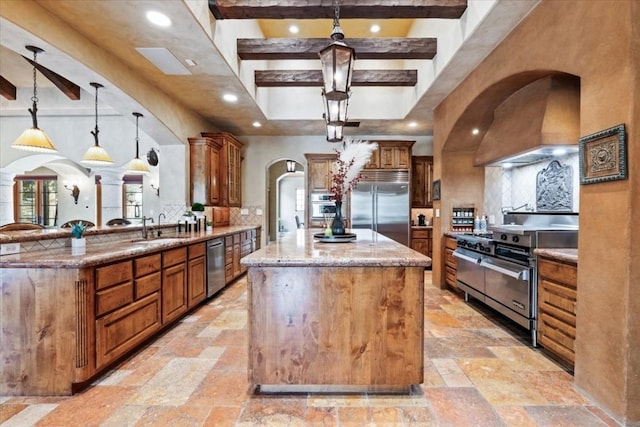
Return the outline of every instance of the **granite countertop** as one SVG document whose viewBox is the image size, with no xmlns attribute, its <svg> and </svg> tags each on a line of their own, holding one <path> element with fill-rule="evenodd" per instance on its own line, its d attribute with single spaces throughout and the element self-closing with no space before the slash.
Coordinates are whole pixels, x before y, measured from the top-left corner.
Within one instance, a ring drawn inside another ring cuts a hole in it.
<svg viewBox="0 0 640 427">
<path fill-rule="evenodd" d="M 46 250 L 33 252 L 23 252 L 15 254 L 0 256 L 0 268 L 84 268 L 117 261 L 137 256 L 156 252 L 167 249 L 205 241 L 256 228 L 258 226 L 223 226 L 215 227 L 210 231 L 205 231 L 185 233 L 167 233 L 158 238 L 146 240 L 139 238 L 125 240 L 102 242 L 87 242 L 85 253 L 74 255 L 70 246 L 50 248 Z M 35 233 L 47 233 L 46 229 Z M 132 231 L 130 227 L 122 227 Z"/>
<path fill-rule="evenodd" d="M 426 267 L 431 265 L 431 259 L 407 247 L 371 230 L 348 230 L 357 235 L 356 241 L 343 243 L 322 243 L 313 238 L 315 233 L 322 233 L 322 229 L 301 229 L 280 239 L 241 259 L 241 264 L 250 267 L 276 267 L 327 266 L 339 267 L 360 266 L 422 266 Z"/>
<path fill-rule="evenodd" d="M 414 229 L 431 229 L 434 227 L 431 225 L 427 225 L 423 226 L 417 225 L 412 225 L 411 228 Z"/>
<path fill-rule="evenodd" d="M 547 258 L 569 263 L 576 264 L 577 266 L 578 260 L 578 250 L 569 248 L 534 248 L 534 254 Z"/>
<path fill-rule="evenodd" d="M 5 231 L 0 234 L 0 244 L 22 242 L 37 241 L 41 240 L 71 237 L 71 228 L 49 228 L 40 230 L 25 230 Z M 142 225 L 123 225 L 121 226 L 100 226 L 88 227 L 84 234 L 85 237 L 109 234 L 128 233 L 142 230 Z M 155 225 L 152 223 L 146 227 L 156 230 L 169 228 L 173 230 L 177 227 L 177 224 L 167 224 Z"/>
</svg>

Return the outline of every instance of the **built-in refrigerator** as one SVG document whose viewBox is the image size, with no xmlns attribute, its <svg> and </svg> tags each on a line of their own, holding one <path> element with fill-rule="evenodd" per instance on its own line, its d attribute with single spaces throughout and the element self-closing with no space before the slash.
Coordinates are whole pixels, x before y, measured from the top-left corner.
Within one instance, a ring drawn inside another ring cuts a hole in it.
<svg viewBox="0 0 640 427">
<path fill-rule="evenodd" d="M 363 178 L 351 192 L 350 227 L 356 229 L 371 229 L 409 247 L 410 223 L 410 209 L 408 173 L 404 171 L 389 171 L 374 173 L 365 171 Z"/>
</svg>

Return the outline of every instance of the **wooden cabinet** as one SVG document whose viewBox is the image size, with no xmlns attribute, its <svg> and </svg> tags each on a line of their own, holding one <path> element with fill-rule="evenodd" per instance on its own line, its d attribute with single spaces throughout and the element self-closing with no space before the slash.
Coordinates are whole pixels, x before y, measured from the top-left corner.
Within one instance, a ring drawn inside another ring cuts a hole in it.
<svg viewBox="0 0 640 427">
<path fill-rule="evenodd" d="M 538 327 L 537 336 L 539 344 L 572 367 L 575 362 L 575 349 L 574 345 L 576 328 L 577 278 L 577 265 L 539 257 L 538 262 Z"/>
<path fill-rule="evenodd" d="M 168 250 L 162 253 L 162 321 L 163 325 L 168 323 L 176 319 L 182 314 L 186 312 L 188 307 L 187 294 L 187 247 L 179 247 L 179 248 Z"/>
<path fill-rule="evenodd" d="M 233 235 L 225 236 L 225 281 L 227 284 L 235 278 L 234 274 L 233 249 Z"/>
<path fill-rule="evenodd" d="M 161 315 L 159 290 L 160 286 L 160 255 L 151 255 L 96 268 L 95 273 L 96 325 L 95 329 L 96 369 L 101 369 L 133 349 L 161 327 Z"/>
<path fill-rule="evenodd" d="M 412 198 L 412 207 L 417 208 L 431 208 L 433 205 L 431 184 L 433 180 L 433 156 L 413 156 L 412 159 L 411 178 Z"/>
<path fill-rule="evenodd" d="M 219 189 L 220 187 L 218 206 L 240 207 L 242 202 L 241 187 L 242 189 L 241 174 L 242 148 L 244 144 L 234 137 L 232 134 L 224 132 L 213 133 L 209 132 L 202 132 L 202 137 L 209 138 L 222 147 L 220 151 L 218 168 Z"/>
<path fill-rule="evenodd" d="M 252 253 L 253 249 L 253 244 L 252 233 L 251 229 L 240 233 L 240 251 L 238 263 L 240 259 Z M 247 267 L 240 265 L 240 272 L 243 273 L 247 271 Z"/>
<path fill-rule="evenodd" d="M 191 203 L 200 202 L 206 205 L 217 205 L 220 201 L 220 190 L 219 175 L 220 153 L 222 146 L 219 142 L 211 138 L 203 137 L 201 138 L 189 138 L 190 162 L 190 191 Z"/>
<path fill-rule="evenodd" d="M 206 257 L 206 243 L 199 243 L 188 246 L 188 290 L 187 288 L 188 309 L 202 302 L 206 297 L 206 287 L 207 281 L 206 274 L 207 270 Z"/>
<path fill-rule="evenodd" d="M 338 155 L 329 153 L 322 154 L 305 154 L 307 161 L 307 173 L 308 195 L 313 192 L 320 193 L 329 193 L 331 188 L 332 167 L 333 161 L 334 163 Z"/>
<path fill-rule="evenodd" d="M 432 257 L 432 229 L 428 228 L 422 229 L 411 228 L 411 248 L 427 256 Z"/>
<path fill-rule="evenodd" d="M 411 168 L 411 150 L 415 141 L 389 140 L 385 141 L 370 141 L 378 144 L 378 149 L 374 151 L 370 160 L 365 166 L 365 169 L 407 169 Z"/>
<path fill-rule="evenodd" d="M 238 233 L 233 235 L 232 263 L 233 270 L 233 274 L 234 278 L 238 277 L 242 272 L 240 263 L 241 253 L 241 247 L 240 243 L 241 241 L 241 237 L 240 233 Z"/>
<path fill-rule="evenodd" d="M 456 271 L 457 273 L 456 259 L 453 255 L 453 251 L 455 250 L 457 246 L 456 239 L 449 236 L 445 236 L 444 241 L 445 245 L 444 256 L 444 266 L 445 268 L 444 273 L 445 283 L 449 286 L 458 291 L 458 287 L 456 281 Z"/>
</svg>

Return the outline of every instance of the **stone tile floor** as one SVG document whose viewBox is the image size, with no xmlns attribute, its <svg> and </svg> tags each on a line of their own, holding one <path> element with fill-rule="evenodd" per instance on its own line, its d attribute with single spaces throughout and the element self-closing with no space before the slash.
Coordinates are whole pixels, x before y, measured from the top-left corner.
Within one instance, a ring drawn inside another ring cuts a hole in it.
<svg viewBox="0 0 640 427">
<path fill-rule="evenodd" d="M 425 271 L 425 367 L 424 384 L 414 387 L 412 395 L 254 395 L 248 382 L 247 367 L 247 343 L 246 280 L 241 278 L 205 305 L 199 308 L 142 350 L 102 377 L 86 390 L 71 397 L 0 397 L 0 426 L 287 426 L 581 426 L 618 426 L 613 420 L 573 389 L 571 376 L 537 349 L 530 347 L 528 333 L 478 304 L 464 302 L 460 296 L 431 286 L 431 271 Z"/>
</svg>

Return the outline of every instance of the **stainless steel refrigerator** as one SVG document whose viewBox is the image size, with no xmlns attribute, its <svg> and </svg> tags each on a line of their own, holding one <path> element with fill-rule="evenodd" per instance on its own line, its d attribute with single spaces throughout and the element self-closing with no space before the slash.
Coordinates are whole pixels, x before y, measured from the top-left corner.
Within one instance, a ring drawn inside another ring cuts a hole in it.
<svg viewBox="0 0 640 427">
<path fill-rule="evenodd" d="M 351 192 L 351 202 L 350 227 L 356 229 L 371 229 L 409 247 L 410 221 L 410 207 L 408 174 L 403 171 L 375 173 L 365 171 L 363 178 Z"/>
</svg>

